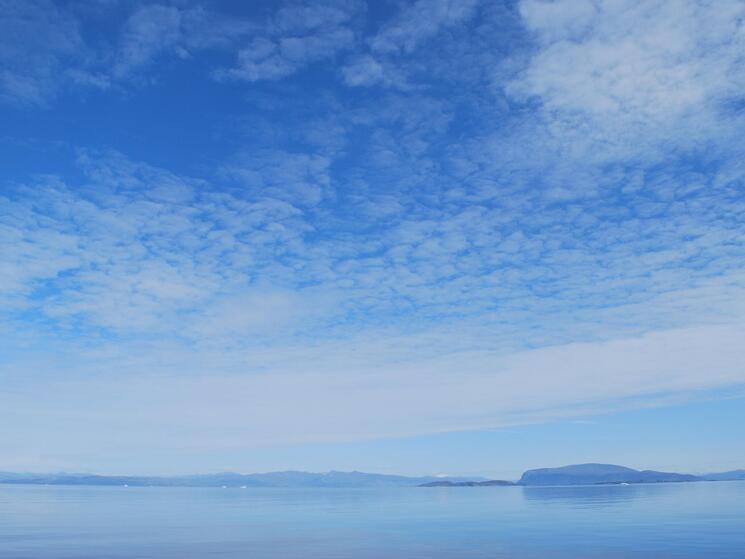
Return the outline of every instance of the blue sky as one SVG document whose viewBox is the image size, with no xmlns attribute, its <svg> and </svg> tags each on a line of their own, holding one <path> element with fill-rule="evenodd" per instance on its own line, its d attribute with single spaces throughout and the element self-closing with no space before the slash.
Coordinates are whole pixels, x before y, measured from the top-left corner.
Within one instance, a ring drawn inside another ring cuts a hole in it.
<svg viewBox="0 0 745 559">
<path fill-rule="evenodd" d="M 742 1 L 470 0 L 161 3 L 95 0 L 59 2 L 0 0 L 0 419 L 1 469 L 158 473 L 226 470 L 339 469 L 516 476 L 524 468 L 578 461 L 618 461 L 632 466 L 700 471 L 745 467 L 745 343 L 745 5 Z"/>
</svg>

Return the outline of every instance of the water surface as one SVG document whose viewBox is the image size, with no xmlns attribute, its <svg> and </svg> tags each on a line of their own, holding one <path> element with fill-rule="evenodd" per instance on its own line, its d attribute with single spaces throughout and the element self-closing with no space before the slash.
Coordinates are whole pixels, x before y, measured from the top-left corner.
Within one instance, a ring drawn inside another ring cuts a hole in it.
<svg viewBox="0 0 745 559">
<path fill-rule="evenodd" d="M 242 558 L 251 559 L 306 558 L 385 559 L 408 558 L 736 558 L 745 557 L 745 482 L 692 483 L 624 486 L 359 489 L 289 489 L 149 488 L 0 485 L 0 556 L 4 559 L 49 559 Z"/>
</svg>

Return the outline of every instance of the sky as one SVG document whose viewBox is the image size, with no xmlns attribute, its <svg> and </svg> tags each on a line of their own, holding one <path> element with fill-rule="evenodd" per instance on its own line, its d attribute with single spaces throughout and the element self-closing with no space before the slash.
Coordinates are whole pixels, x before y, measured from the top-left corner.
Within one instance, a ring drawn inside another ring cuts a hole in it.
<svg viewBox="0 0 745 559">
<path fill-rule="evenodd" d="M 745 2 L 741 0 L 348 0 L 223 2 L 96 0 L 0 0 L 0 465 L 0 470 L 153 474 L 300 469 L 518 477 L 523 469 L 587 461 L 621 463 L 633 467 L 702 472 L 745 468 Z"/>
</svg>

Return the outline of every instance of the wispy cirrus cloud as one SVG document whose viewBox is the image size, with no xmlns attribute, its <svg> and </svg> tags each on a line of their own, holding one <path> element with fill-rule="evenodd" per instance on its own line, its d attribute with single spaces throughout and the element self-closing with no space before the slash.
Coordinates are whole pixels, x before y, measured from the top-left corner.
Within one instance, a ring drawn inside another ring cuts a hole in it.
<svg viewBox="0 0 745 559">
<path fill-rule="evenodd" d="M 158 347 L 160 359 L 176 359 L 171 374 L 143 374 L 137 365 L 151 367 L 150 358 L 128 352 L 108 374 L 82 380 L 79 372 L 48 382 L 48 390 L 41 394 L 16 383 L 0 396 L 4 417 L 12 419 L 18 427 L 4 435 L 4 445 L 23 456 L 25 439 L 51 423 L 77 435 L 72 440 L 62 436 L 45 444 L 45 459 L 76 466 L 87 463 L 90 447 L 96 448 L 98 462 L 115 464 L 124 457 L 154 450 L 165 454 L 243 451 L 279 445 L 344 442 L 462 430 L 489 429 L 564 418 L 581 417 L 617 409 L 664 403 L 672 394 L 679 399 L 692 391 L 743 384 L 742 328 L 706 327 L 662 332 L 600 344 L 573 344 L 504 356 L 483 352 L 462 352 L 443 357 L 390 362 L 378 367 L 365 360 L 370 351 L 380 351 L 370 340 L 351 352 L 349 347 L 329 346 L 287 351 L 282 360 L 272 359 L 268 368 L 260 355 L 187 352 Z M 217 372 L 239 368 L 237 375 Z M 87 363 L 85 354 L 77 367 Z"/>
</svg>

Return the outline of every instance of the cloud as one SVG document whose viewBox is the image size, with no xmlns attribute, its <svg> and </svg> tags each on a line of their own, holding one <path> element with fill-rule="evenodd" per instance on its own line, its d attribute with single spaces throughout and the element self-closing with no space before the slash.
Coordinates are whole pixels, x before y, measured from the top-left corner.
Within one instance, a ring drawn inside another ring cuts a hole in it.
<svg viewBox="0 0 745 559">
<path fill-rule="evenodd" d="M 740 6 L 734 3 L 540 2 L 527 0 L 514 5 L 410 1 L 382 23 L 355 2 L 278 5 L 261 17 L 232 18 L 187 4 L 138 4 L 112 25 L 110 44 L 82 45 L 89 21 L 61 11 L 51 22 L 37 9 L 22 25 L 65 29 L 57 40 L 1 50 L 39 63 L 7 70 L 19 80 L 8 97 L 40 106 L 74 83 L 111 91 L 148 78 L 169 79 L 162 65 L 175 56 L 198 62 L 225 79 L 244 81 L 214 109 L 219 121 L 238 122 L 217 141 L 198 123 L 184 124 L 205 146 L 165 169 L 162 138 L 138 147 L 148 162 L 113 151 L 82 150 L 73 172 L 17 176 L 0 186 L 0 332 L 3 419 L 45 436 L 48 423 L 85 435 L 75 453 L 120 432 L 130 450 L 169 444 L 208 449 L 303 441 L 338 441 L 489 427 L 595 413 L 744 383 L 739 346 L 745 314 L 744 167 L 739 133 L 742 75 Z M 287 79 L 282 96 L 252 82 Z M 64 398 L 51 407 L 39 385 Z M 6 444 L 19 446 L 16 433 L 4 433 Z M 310 80 L 300 71 L 324 68 Z M 108 432 L 94 430 L 97 415 Z"/>
<path fill-rule="evenodd" d="M 410 55 L 427 41 L 441 33 L 464 24 L 475 15 L 478 0 L 472 0 L 455 2 L 450 0 L 419 0 L 404 6 L 390 21 L 383 24 L 376 34 L 368 39 L 370 52 L 353 56 L 342 69 L 342 74 L 345 84 L 352 87 L 380 85 L 409 91 L 413 87 L 397 58 L 402 55 Z"/>
<path fill-rule="evenodd" d="M 384 73 L 383 66 L 371 56 L 366 55 L 357 58 L 342 69 L 345 83 L 351 86 L 362 86 L 371 85 L 379 82 L 384 79 Z"/>
<path fill-rule="evenodd" d="M 414 50 L 424 41 L 434 36 L 444 28 L 460 24 L 466 21 L 474 15 L 478 0 L 455 1 L 451 0 L 419 0 L 404 8 L 391 22 L 383 26 L 371 41 L 371 47 L 374 52 L 387 53 L 408 53 Z"/>
<path fill-rule="evenodd" d="M 133 163 L 115 154 L 101 158 L 84 152 L 80 160 L 93 186 L 74 188 L 50 179 L 43 179 L 31 189 L 19 187 L 12 197 L 1 200 L 8 213 L 3 225 L 11 259 L 5 264 L 2 285 L 5 298 L 25 312 L 36 312 L 62 325 L 82 328 L 81 335 L 93 328 L 129 335 L 147 335 L 154 331 L 177 332 L 167 324 L 178 317 L 204 313 L 218 298 L 251 293 L 252 266 L 268 266 L 271 253 L 281 244 L 297 239 L 303 227 L 300 212 L 286 203 L 265 197 L 251 201 L 216 193 L 204 193 L 201 182 L 180 177 L 159 169 Z"/>
<path fill-rule="evenodd" d="M 290 337 L 332 339 L 351 326 L 355 332 L 385 327 L 393 332 L 424 331 L 448 320 L 460 325 L 465 345 L 509 349 L 640 334 L 655 330 L 738 320 L 739 306 L 725 303 L 744 285 L 738 271 L 744 248 L 737 224 L 744 202 L 733 194 L 743 175 L 723 169 L 709 177 L 649 174 L 636 192 L 614 191 L 614 196 L 588 203 L 560 204 L 516 192 L 491 192 L 489 198 L 453 188 L 441 192 L 437 206 L 417 201 L 418 190 L 387 195 L 382 182 L 377 192 L 339 192 L 329 156 L 258 150 L 235 158 L 218 176 L 240 185 L 238 189 L 215 188 L 212 182 L 181 176 L 113 154 L 82 153 L 79 161 L 89 183 L 70 185 L 49 176 L 4 197 L 2 225 L 10 257 L 3 267 L 4 305 L 25 320 L 33 315 L 47 329 L 64 328 L 95 344 L 98 335 L 134 337 L 160 336 L 176 341 L 183 338 L 213 346 L 232 345 L 243 327 L 253 333 L 244 343 L 265 343 L 275 335 L 259 325 L 280 322 Z M 271 343 L 291 343 L 281 335 Z M 343 203 L 344 213 L 333 211 Z"/>
<path fill-rule="evenodd" d="M 324 2 L 309 6 L 292 4 L 282 7 L 265 26 L 266 31 L 263 36 L 256 37 L 246 46 L 240 49 L 237 54 L 237 65 L 233 68 L 221 70 L 216 74 L 221 78 L 229 78 L 249 81 L 276 80 L 289 76 L 307 65 L 333 57 L 338 53 L 348 49 L 355 43 L 355 34 L 352 28 L 352 19 L 361 8 L 358 2 Z"/>
<path fill-rule="evenodd" d="M 731 110 L 731 104 L 740 98 L 745 79 L 745 66 L 742 61 L 743 37 L 742 24 L 745 7 L 738 1 L 713 3 L 684 0 L 669 2 L 577 2 L 526 0 L 520 3 L 520 11 L 525 25 L 536 41 L 536 49 L 527 67 L 505 87 L 512 99 L 526 102 L 535 101 L 541 109 L 547 133 L 571 142 L 583 157 L 656 157 L 662 150 L 702 148 L 706 142 L 728 142 L 740 119 Z"/>
<path fill-rule="evenodd" d="M 297 205 L 301 207 L 318 205 L 325 196 L 331 196 L 329 189 L 330 185 L 329 166 L 332 160 L 325 155 L 305 153 L 292 153 L 280 150 L 272 150 L 263 152 L 238 154 L 230 164 L 226 164 L 222 170 L 223 175 L 236 180 L 243 185 L 246 190 L 253 192 L 258 196 L 284 200 L 288 203 Z"/>
<path fill-rule="evenodd" d="M 124 77 L 138 68 L 150 63 L 156 56 L 169 51 L 174 51 L 185 57 L 186 53 L 179 45 L 182 40 L 182 12 L 176 7 L 153 4 L 141 7 L 126 21 L 121 37 L 115 65 L 113 71 L 114 76 L 118 78 Z"/>
<path fill-rule="evenodd" d="M 703 388 L 724 388 L 745 382 L 742 326 L 661 331 L 644 336 L 593 344 L 573 344 L 500 356 L 487 352 L 464 352 L 437 359 L 422 359 L 374 367 L 355 357 L 351 349 L 329 355 L 329 346 L 300 353 L 291 351 L 283 361 L 265 372 L 257 369 L 249 355 L 240 360 L 245 373 L 230 376 L 213 370 L 194 376 L 194 355 L 183 356 L 179 375 L 130 374 L 124 377 L 53 380 L 43 394 L 17 383 L 11 397 L 5 391 L 0 399 L 4 417 L 13 419 L 18 428 L 2 432 L 3 447 L 12 448 L 30 434 L 43 443 L 49 460 L 59 463 L 80 463 L 90 447 L 96 448 L 100 458 L 112 460 L 122 454 L 146 454 L 152 449 L 171 452 L 214 452 L 301 443 L 332 443 L 428 433 L 489 428 L 584 415 L 620 405 L 655 404 L 664 394 L 681 396 Z M 226 361 L 215 354 L 205 361 L 214 367 Z"/>
<path fill-rule="evenodd" d="M 25 305 L 27 296 L 33 291 L 32 282 L 56 277 L 65 270 L 74 269 L 81 263 L 77 249 L 75 236 L 60 230 L 49 230 L 43 227 L 33 230 L 28 229 L 28 222 L 35 219 L 31 208 L 9 203 L 7 199 L 2 199 L 4 208 L 15 210 L 12 216 L 4 216 L 1 228 L 1 235 L 4 258 L 0 270 L 0 301 L 11 308 L 17 305 Z"/>
<path fill-rule="evenodd" d="M 252 22 L 238 18 L 230 19 L 207 10 L 198 5 L 181 7 L 157 4 L 148 4 L 137 8 L 124 23 L 121 30 L 112 71 L 113 77 L 120 80 L 133 77 L 145 70 L 163 56 L 169 55 L 188 60 L 193 54 L 206 50 L 229 49 L 246 36 L 257 31 L 257 26 Z"/>
<path fill-rule="evenodd" d="M 282 56 L 279 45 L 272 41 L 264 38 L 253 39 L 252 44 L 238 52 L 238 67 L 225 75 L 252 81 L 267 79 L 278 79 L 293 74 L 297 66 Z"/>
<path fill-rule="evenodd" d="M 152 77 L 153 67 L 169 57 L 189 58 L 198 53 L 233 48 L 237 42 L 257 29 L 257 25 L 246 20 L 226 17 L 197 5 L 171 5 L 152 3 L 137 5 L 123 18 L 118 18 L 118 11 L 100 6 L 61 5 L 43 0 L 24 1 L 4 0 L 0 20 L 0 58 L 3 68 L 0 72 L 0 100 L 15 106 L 49 107 L 59 94 L 78 87 L 102 90 Z M 116 31 L 103 37 L 96 31 L 101 22 L 107 22 Z"/>
<path fill-rule="evenodd" d="M 57 93 L 67 65 L 76 62 L 80 56 L 83 44 L 77 20 L 55 4 L 44 0 L 23 2 L 4 0 L 0 5 L 0 90 L 0 101 L 14 105 L 27 106 L 46 106 Z"/>
</svg>

